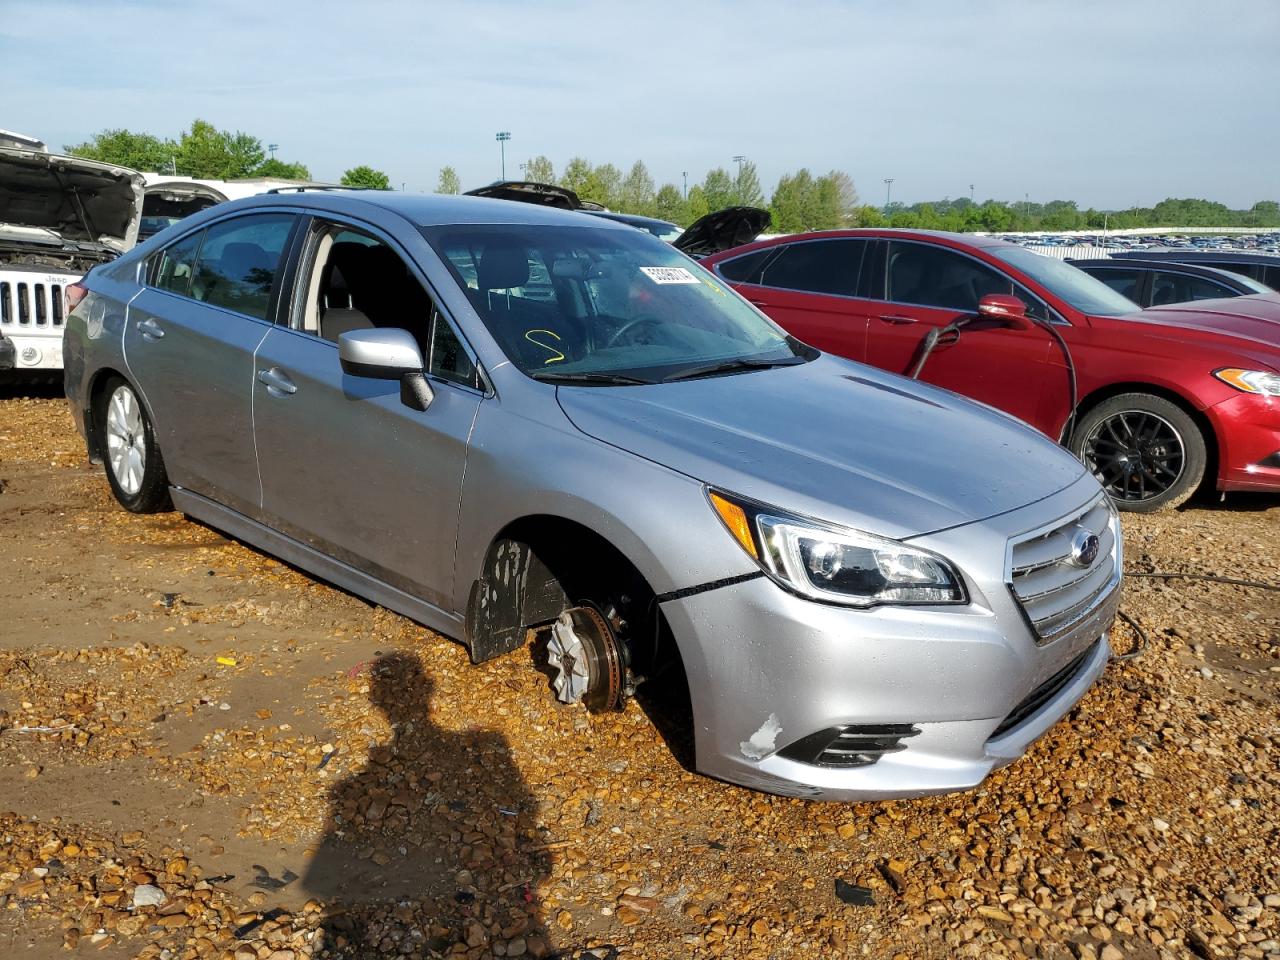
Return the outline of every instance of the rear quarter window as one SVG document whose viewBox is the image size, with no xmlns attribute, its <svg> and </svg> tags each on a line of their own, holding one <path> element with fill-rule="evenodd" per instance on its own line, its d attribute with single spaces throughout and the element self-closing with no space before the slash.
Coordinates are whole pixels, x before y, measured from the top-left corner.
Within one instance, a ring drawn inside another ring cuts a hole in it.
<svg viewBox="0 0 1280 960">
<path fill-rule="evenodd" d="M 717 266 L 717 272 L 729 282 L 759 284 L 761 272 L 766 263 L 777 250 L 776 246 L 755 251 L 723 262 Z"/>
</svg>

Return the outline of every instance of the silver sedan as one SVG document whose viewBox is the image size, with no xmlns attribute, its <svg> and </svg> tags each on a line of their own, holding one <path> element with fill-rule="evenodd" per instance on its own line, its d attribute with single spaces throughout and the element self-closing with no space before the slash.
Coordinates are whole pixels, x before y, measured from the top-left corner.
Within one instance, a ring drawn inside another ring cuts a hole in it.
<svg viewBox="0 0 1280 960">
<path fill-rule="evenodd" d="M 619 709 L 648 684 L 688 693 L 696 767 L 708 775 L 779 794 L 840 799 L 912 796 L 970 788 L 1021 753 L 1079 700 L 1106 665 L 1122 567 L 1118 522 L 1096 481 L 1066 452 L 1014 420 L 956 395 L 823 354 L 793 339 L 694 262 L 650 235 L 600 218 L 497 200 L 318 191 L 230 202 L 188 218 L 87 277 L 65 330 L 66 389 L 79 427 L 121 505 L 136 512 L 176 508 L 462 642 L 476 662 L 516 650 L 534 628 L 551 664 L 548 695 L 595 710 Z"/>
</svg>

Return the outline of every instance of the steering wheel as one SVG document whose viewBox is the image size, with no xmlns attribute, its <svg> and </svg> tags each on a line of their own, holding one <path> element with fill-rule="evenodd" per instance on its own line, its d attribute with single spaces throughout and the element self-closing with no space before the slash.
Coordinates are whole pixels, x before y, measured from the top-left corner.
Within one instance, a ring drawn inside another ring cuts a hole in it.
<svg viewBox="0 0 1280 960">
<path fill-rule="evenodd" d="M 643 313 L 637 315 L 617 329 L 607 339 L 605 345 L 606 349 L 612 347 L 627 333 L 635 328 L 647 325 L 652 326 L 659 326 L 664 325 L 664 321 L 656 315 L 648 313 Z"/>
</svg>

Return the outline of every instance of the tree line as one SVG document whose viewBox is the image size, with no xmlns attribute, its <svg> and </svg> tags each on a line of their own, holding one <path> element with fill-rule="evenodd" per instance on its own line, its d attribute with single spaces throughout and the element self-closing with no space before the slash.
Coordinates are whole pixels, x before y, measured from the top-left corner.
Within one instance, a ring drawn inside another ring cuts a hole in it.
<svg viewBox="0 0 1280 960">
<path fill-rule="evenodd" d="M 264 177 L 304 181 L 312 180 L 309 168 L 302 162 L 291 162 L 269 157 L 260 139 L 245 132 L 220 130 L 207 121 L 197 119 L 175 139 L 120 128 L 103 130 L 83 143 L 63 146 L 65 153 L 134 169 L 199 179 L 228 180 Z M 390 189 L 387 174 L 362 164 L 346 171 L 341 182 L 346 185 L 378 189 Z"/>
<path fill-rule="evenodd" d="M 818 175 L 805 168 L 781 175 L 767 200 L 754 163 L 742 160 L 734 172 L 718 166 L 687 187 L 670 182 L 658 185 L 641 159 L 624 171 L 613 163 L 593 164 L 583 157 L 570 158 L 558 176 L 550 158 L 540 154 L 520 164 L 520 179 L 558 184 L 616 211 L 656 217 L 685 226 L 709 212 L 737 205 L 766 206 L 772 216 L 771 232 L 783 233 L 862 226 L 887 226 L 969 232 L 997 232 L 1095 230 L 1146 227 L 1280 227 L 1280 203 L 1261 200 L 1245 210 L 1233 210 L 1223 204 L 1196 198 L 1169 198 L 1152 206 L 1116 211 L 1080 209 L 1074 201 L 1054 200 L 1048 202 L 952 199 L 880 207 L 860 202 L 851 176 L 837 169 Z M 102 130 L 84 143 L 63 147 L 66 153 L 138 169 L 204 179 L 228 180 L 261 177 L 307 181 L 312 178 L 307 164 L 268 157 L 260 139 L 242 131 L 221 130 L 199 118 L 175 139 L 124 129 Z M 389 175 L 366 164 L 345 170 L 340 181 L 345 185 L 390 190 Z M 436 188 L 438 193 L 460 194 L 464 188 L 454 166 L 441 169 Z"/>
</svg>

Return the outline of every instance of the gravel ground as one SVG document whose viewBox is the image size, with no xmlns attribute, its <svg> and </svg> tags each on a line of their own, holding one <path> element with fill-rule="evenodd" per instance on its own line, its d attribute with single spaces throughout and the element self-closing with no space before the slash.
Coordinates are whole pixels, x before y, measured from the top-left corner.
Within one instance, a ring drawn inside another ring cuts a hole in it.
<svg viewBox="0 0 1280 960">
<path fill-rule="evenodd" d="M 1280 958 L 1280 593 L 1194 580 L 1129 579 L 1124 606 L 1151 638 L 1139 659 L 1114 663 L 1081 705 L 1016 763 L 971 793 L 924 800 L 850 805 L 772 798 L 689 774 L 638 706 L 601 718 L 555 704 L 529 648 L 475 668 L 459 646 L 175 514 L 136 518 L 115 507 L 100 471 L 87 465 L 63 403 L 51 396 L 0 399 L 0 767 L 0 954 L 6 957 L 211 958 L 585 956 L 786 958 L 809 957 Z M 1206 573 L 1280 583 L 1280 498 L 1242 497 L 1166 515 L 1125 518 L 1128 569 Z M 867 888 L 869 904 L 848 904 L 836 895 L 838 882 Z M 1117 646 L 1132 644 L 1132 630 L 1118 628 Z"/>
</svg>

